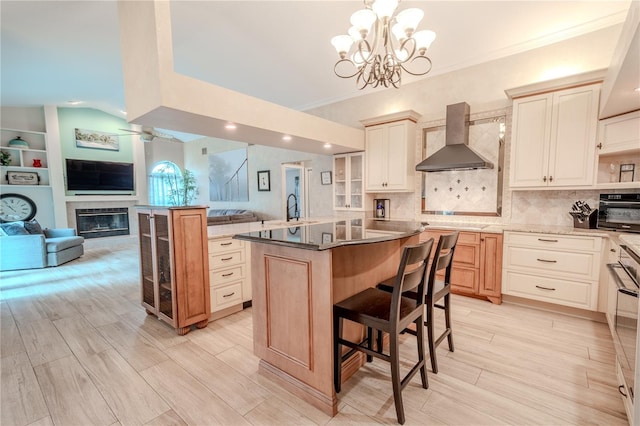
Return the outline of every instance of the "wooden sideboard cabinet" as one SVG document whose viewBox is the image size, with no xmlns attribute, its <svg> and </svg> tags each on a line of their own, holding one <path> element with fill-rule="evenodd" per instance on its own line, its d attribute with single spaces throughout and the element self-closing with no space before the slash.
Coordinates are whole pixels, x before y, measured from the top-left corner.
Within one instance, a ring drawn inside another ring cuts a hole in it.
<svg viewBox="0 0 640 426">
<path fill-rule="evenodd" d="M 452 293 L 475 297 L 484 298 L 499 305 L 502 301 L 501 291 L 502 271 L 502 234 L 461 231 L 456 245 L 451 275 Z M 433 237 L 436 245 L 440 236 L 451 233 L 451 230 L 424 230 L 419 240 L 424 241 Z"/>
<path fill-rule="evenodd" d="M 209 273 L 207 250 L 206 207 L 162 207 L 146 206 L 138 208 L 142 304 L 147 312 L 172 325 L 180 336 L 189 333 L 191 324 L 201 328 L 206 327 L 210 316 Z"/>
</svg>

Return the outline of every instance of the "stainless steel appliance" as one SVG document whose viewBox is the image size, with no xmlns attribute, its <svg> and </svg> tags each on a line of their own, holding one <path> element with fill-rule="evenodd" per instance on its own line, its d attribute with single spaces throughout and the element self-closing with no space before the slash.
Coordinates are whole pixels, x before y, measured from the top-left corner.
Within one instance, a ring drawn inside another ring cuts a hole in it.
<svg viewBox="0 0 640 426">
<path fill-rule="evenodd" d="M 640 232 L 640 193 L 632 193 L 628 194 L 600 194 L 598 219 L 597 226 L 599 228 L 611 230 L 620 230 L 630 232 Z"/>
<path fill-rule="evenodd" d="M 619 391 L 625 399 L 629 398 L 628 410 L 631 410 L 628 417 L 633 418 L 636 360 L 636 351 L 638 336 L 638 318 L 639 304 L 638 297 L 640 289 L 639 285 L 640 279 L 640 255 L 627 245 L 620 245 L 620 253 L 618 262 L 607 265 L 617 286 L 614 325 L 615 332 L 614 337 L 617 355 L 617 364 L 619 369 L 620 381 Z"/>
<path fill-rule="evenodd" d="M 374 199 L 374 218 L 377 220 L 390 220 L 390 199 Z"/>
</svg>

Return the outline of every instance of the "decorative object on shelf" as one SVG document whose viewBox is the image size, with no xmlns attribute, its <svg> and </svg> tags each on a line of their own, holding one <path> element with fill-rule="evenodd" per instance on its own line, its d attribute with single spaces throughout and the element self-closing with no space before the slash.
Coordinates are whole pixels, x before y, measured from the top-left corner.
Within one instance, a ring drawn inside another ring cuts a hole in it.
<svg viewBox="0 0 640 426">
<path fill-rule="evenodd" d="M 325 171 L 321 172 L 321 184 L 324 185 L 330 185 L 332 182 L 332 172 L 330 171 Z"/>
<path fill-rule="evenodd" d="M 634 181 L 635 173 L 635 164 L 621 164 L 620 169 L 619 182 L 632 182 Z"/>
<path fill-rule="evenodd" d="M 7 171 L 6 178 L 9 185 L 39 185 L 40 178 L 37 172 L 27 172 L 11 171 Z"/>
<path fill-rule="evenodd" d="M 170 205 L 175 206 L 186 206 L 191 205 L 195 197 L 200 193 L 197 185 L 197 181 L 194 174 L 186 168 L 179 177 L 176 173 L 170 173 L 162 175 L 165 184 L 168 188 L 168 197 Z"/>
<path fill-rule="evenodd" d="M 116 134 L 89 130 L 85 130 L 76 128 L 75 133 L 76 147 L 83 148 L 97 149 L 119 151 L 119 136 Z"/>
<path fill-rule="evenodd" d="M 8 152 L 4 151 L 0 151 L 0 165 L 5 166 L 7 166 L 11 164 L 11 154 Z"/>
<path fill-rule="evenodd" d="M 28 142 L 21 138 L 21 136 L 15 136 L 17 137 L 9 141 L 8 145 L 9 147 L 18 148 L 22 148 L 26 149 L 30 148 Z"/>
<path fill-rule="evenodd" d="M 40 159 L 33 159 L 33 164 L 31 165 L 35 168 L 40 168 L 42 167 L 42 163 Z"/>
<path fill-rule="evenodd" d="M 29 221 L 35 217 L 37 210 L 35 202 L 25 195 L 12 193 L 0 194 L 0 221 L 4 222 L 23 221 Z"/>
<path fill-rule="evenodd" d="M 268 170 L 257 171 L 258 185 L 258 191 L 270 191 L 270 171 Z"/>
<path fill-rule="evenodd" d="M 428 30 L 414 32 L 425 14 L 422 10 L 415 8 L 405 9 L 394 15 L 399 0 L 364 0 L 365 8 L 354 13 L 350 20 L 352 26 L 346 35 L 340 35 L 332 38 L 331 42 L 340 56 L 334 67 L 335 74 L 342 79 L 357 77 L 356 83 L 359 90 L 369 86 L 400 87 L 403 71 L 411 75 L 418 76 L 427 74 L 432 69 L 432 62 L 426 55 L 427 50 L 436 37 L 435 32 Z"/>
</svg>

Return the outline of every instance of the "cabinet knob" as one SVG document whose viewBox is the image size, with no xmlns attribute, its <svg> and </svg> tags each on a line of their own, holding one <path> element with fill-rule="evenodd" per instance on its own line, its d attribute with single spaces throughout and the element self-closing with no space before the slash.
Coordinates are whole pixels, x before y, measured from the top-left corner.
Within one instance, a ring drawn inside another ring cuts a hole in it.
<svg viewBox="0 0 640 426">
<path fill-rule="evenodd" d="M 597 145 L 595 146 L 599 149 L 602 149 L 602 143 L 600 143 Z"/>
<path fill-rule="evenodd" d="M 549 178 L 549 182 L 553 182 L 553 178 L 551 175 Z"/>
<path fill-rule="evenodd" d="M 543 178 L 543 182 L 546 182 L 547 181 L 547 177 L 545 175 Z"/>
</svg>

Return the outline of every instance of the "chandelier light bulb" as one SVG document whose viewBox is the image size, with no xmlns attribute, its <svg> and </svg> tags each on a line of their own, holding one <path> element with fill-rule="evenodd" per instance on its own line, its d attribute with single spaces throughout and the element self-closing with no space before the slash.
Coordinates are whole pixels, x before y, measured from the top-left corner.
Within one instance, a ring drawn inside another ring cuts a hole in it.
<svg viewBox="0 0 640 426">
<path fill-rule="evenodd" d="M 384 20 L 390 18 L 393 14 L 398 5 L 398 0 L 377 0 L 371 5 L 372 9 L 380 20 Z"/>
<path fill-rule="evenodd" d="M 408 37 L 410 37 L 417 27 L 424 16 L 424 12 L 417 8 L 409 8 L 398 13 L 396 17 L 396 21 L 403 29 L 407 34 Z"/>
<path fill-rule="evenodd" d="M 436 37 L 436 33 L 430 30 L 421 30 L 412 35 L 416 42 L 416 49 L 418 49 L 423 56 L 424 53 L 430 46 Z"/>
<path fill-rule="evenodd" d="M 332 38 L 331 43 L 339 54 L 341 58 L 344 58 L 351 47 L 353 40 L 350 36 L 346 35 L 340 35 Z"/>
<path fill-rule="evenodd" d="M 401 42 L 407 38 L 407 36 L 406 32 L 404 28 L 401 24 L 397 23 L 391 28 L 392 35 L 393 34 L 397 40 Z"/>
<path fill-rule="evenodd" d="M 348 31 L 349 36 L 353 39 L 353 41 L 357 43 L 359 41 L 363 39 L 362 33 L 359 31 L 357 27 L 353 26 L 351 26 Z"/>
<path fill-rule="evenodd" d="M 364 39 L 369 32 L 373 24 L 376 20 L 376 14 L 372 10 L 368 9 L 363 9 L 356 12 L 351 16 L 350 21 L 353 26 L 361 33 Z"/>
<path fill-rule="evenodd" d="M 396 49 L 394 52 L 398 60 L 402 62 L 406 61 L 409 57 L 409 53 L 405 50 L 407 49 Z"/>
</svg>

